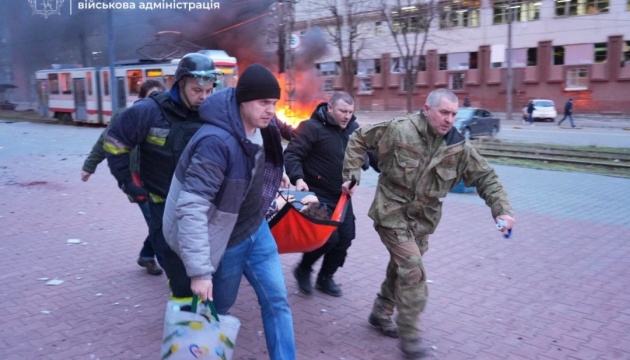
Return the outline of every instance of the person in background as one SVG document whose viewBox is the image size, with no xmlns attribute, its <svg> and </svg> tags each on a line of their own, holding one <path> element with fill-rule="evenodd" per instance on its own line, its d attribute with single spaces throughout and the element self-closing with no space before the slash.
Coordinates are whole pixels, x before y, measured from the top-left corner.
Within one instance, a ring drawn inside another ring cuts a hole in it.
<svg viewBox="0 0 630 360">
<path fill-rule="evenodd" d="M 464 99 L 463 106 L 464 107 L 469 107 L 471 106 L 470 99 L 467 95 Z"/>
<path fill-rule="evenodd" d="M 381 240 L 390 254 L 385 279 L 374 301 L 368 322 L 388 337 L 400 337 L 400 346 L 403 353 L 410 358 L 420 358 L 428 354 L 428 350 L 422 346 L 419 335 L 418 318 L 425 308 L 428 296 L 427 279 L 422 257 L 429 248 L 429 235 L 433 233 L 441 217 L 442 200 L 453 186 L 463 179 L 467 186 L 475 186 L 480 196 L 491 209 L 493 219 L 498 223 L 503 222 L 502 232 L 514 227 L 513 212 L 506 193 L 494 170 L 464 138 L 453 125 L 458 108 L 458 97 L 449 89 L 436 89 L 429 94 L 422 111 L 416 114 L 362 127 L 353 133 L 346 149 L 343 167 L 343 192 L 352 196 L 354 189 L 349 188 L 353 176 L 360 182 L 361 168 L 366 151 L 375 150 L 381 170 L 374 199 L 368 213 Z M 395 324 L 392 319 L 395 307 L 399 311 Z"/>
<path fill-rule="evenodd" d="M 85 183 L 95 171 L 97 167 L 106 157 L 106 153 L 103 147 L 104 139 L 105 135 L 115 122 L 117 118 L 118 112 L 113 114 L 107 127 L 101 134 L 84 162 L 81 173 L 81 178 Z M 144 242 L 137 261 L 139 266 L 146 268 L 147 273 L 158 276 L 162 274 L 162 269 L 156 264 L 151 233 L 149 233 Z M 151 79 L 141 83 L 139 94 L 139 100 L 147 97 L 156 92 L 160 92 L 165 90 L 164 85 L 159 80 Z M 138 201 L 128 195 L 129 200 L 138 204 L 142 212 L 144 219 L 149 227 L 151 216 L 148 201 Z M 130 167 L 131 174 L 139 174 L 139 161 L 137 147 L 131 152 Z"/>
<path fill-rule="evenodd" d="M 559 121 L 558 126 L 561 126 L 562 122 L 568 117 L 570 121 L 571 127 L 575 127 L 573 118 L 572 113 L 573 102 L 572 98 L 569 98 L 565 105 L 564 112 L 564 117 Z"/>
<path fill-rule="evenodd" d="M 527 105 L 528 121 L 530 125 L 530 126 L 534 126 L 533 112 L 535 109 L 534 103 L 531 99 Z"/>
</svg>

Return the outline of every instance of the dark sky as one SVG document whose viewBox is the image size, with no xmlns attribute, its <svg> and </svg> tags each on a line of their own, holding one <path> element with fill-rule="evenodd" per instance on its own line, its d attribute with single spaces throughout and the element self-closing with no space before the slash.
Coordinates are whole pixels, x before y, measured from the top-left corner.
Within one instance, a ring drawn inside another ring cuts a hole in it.
<svg viewBox="0 0 630 360">
<path fill-rule="evenodd" d="M 267 0 L 220 0 L 220 9 L 204 10 L 112 10 L 117 60 L 143 58 L 137 51 L 142 48 L 144 53 L 163 53 L 164 47 L 148 45 L 156 42 L 156 34 L 161 31 L 179 31 L 182 36 L 160 36 L 161 42 L 175 40 L 176 45 L 168 49 L 182 48 L 183 53 L 198 50 L 193 46 L 185 46 L 189 44 L 196 45 L 203 49 L 222 49 L 238 59 L 241 70 L 249 63 L 258 62 L 277 70 L 278 63 L 277 50 L 279 18 L 275 2 Z M 0 26 L 8 26 L 8 42 L 12 55 L 11 60 L 15 82 L 20 83 L 37 70 L 47 68 L 54 63 L 67 64 L 106 65 L 108 59 L 107 26 L 108 10 L 90 9 L 78 10 L 78 4 L 86 0 L 64 0 L 60 15 L 51 15 L 47 18 L 33 13 L 28 0 L 9 0 L 3 6 L 8 21 Z M 306 44 L 301 46 L 301 53 L 296 54 L 296 63 L 311 69 L 317 56 L 327 50 L 322 37 L 315 32 L 307 35 Z M 134 2 L 139 8 L 140 0 L 127 0 L 122 2 Z M 106 3 L 107 0 L 93 0 L 94 3 Z M 165 0 L 166 2 L 186 2 L 183 0 Z M 70 8 L 71 1 L 73 6 L 71 15 Z"/>
</svg>

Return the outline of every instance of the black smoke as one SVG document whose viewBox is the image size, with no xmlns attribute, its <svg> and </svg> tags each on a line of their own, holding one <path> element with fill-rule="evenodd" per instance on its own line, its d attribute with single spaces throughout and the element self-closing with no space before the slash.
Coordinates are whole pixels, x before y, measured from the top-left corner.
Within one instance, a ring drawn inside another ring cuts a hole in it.
<svg viewBox="0 0 630 360">
<path fill-rule="evenodd" d="M 14 82 L 22 89 L 19 93 L 32 99 L 34 92 L 34 71 L 41 69 L 50 68 L 51 64 L 80 64 L 84 66 L 106 66 L 109 60 L 108 43 L 108 12 L 112 11 L 115 46 L 115 59 L 120 60 L 146 58 L 146 54 L 163 54 L 176 49 L 175 57 L 201 49 L 221 49 L 238 59 L 241 70 L 253 62 L 261 63 L 278 72 L 278 56 L 279 28 L 282 24 L 278 3 L 267 0 L 232 0 L 214 1 L 220 7 L 210 10 L 139 10 L 140 3 L 163 2 L 134 0 L 116 1 L 136 4 L 136 10 L 121 10 L 77 9 L 80 3 L 105 3 L 109 0 L 72 0 L 73 8 L 70 15 L 70 0 L 64 0 L 60 15 L 51 15 L 46 18 L 32 12 L 28 0 L 13 0 L 3 5 L 6 19 L 0 25 L 6 27 Z M 303 38 L 301 47 L 296 50 L 294 60 L 295 68 L 301 71 L 314 71 L 317 58 L 327 51 L 323 36 L 315 31 L 309 31 Z M 166 3 L 181 2 L 185 0 L 165 0 Z M 209 4 L 210 0 L 200 2 Z"/>
</svg>

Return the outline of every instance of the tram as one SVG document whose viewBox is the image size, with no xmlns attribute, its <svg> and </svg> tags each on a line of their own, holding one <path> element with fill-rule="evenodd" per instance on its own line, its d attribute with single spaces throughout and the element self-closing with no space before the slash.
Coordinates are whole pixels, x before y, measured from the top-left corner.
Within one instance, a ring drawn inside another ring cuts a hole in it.
<svg viewBox="0 0 630 360">
<path fill-rule="evenodd" d="M 41 118 L 55 118 L 65 122 L 70 122 L 100 124 L 108 124 L 112 114 L 118 109 L 112 109 L 111 88 L 109 72 L 110 67 L 77 67 L 58 65 L 53 65 L 52 69 L 35 71 L 38 94 L 38 111 Z M 138 98 L 140 87 L 143 82 L 150 79 L 161 80 L 168 90 L 172 86 L 176 69 L 180 59 L 174 59 L 161 62 L 142 60 L 117 64 L 114 69 L 117 89 L 118 108 L 130 107 Z M 222 88 L 236 85 L 238 73 L 237 60 L 221 50 L 201 50 L 200 52 L 212 59 L 217 69 L 221 70 L 224 75 L 223 82 L 216 88 Z"/>
</svg>

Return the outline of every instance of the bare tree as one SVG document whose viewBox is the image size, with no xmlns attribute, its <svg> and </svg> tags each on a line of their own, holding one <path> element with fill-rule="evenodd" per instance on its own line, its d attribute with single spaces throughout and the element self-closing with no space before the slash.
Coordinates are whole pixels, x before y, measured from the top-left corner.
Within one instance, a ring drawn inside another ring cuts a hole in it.
<svg viewBox="0 0 630 360">
<path fill-rule="evenodd" d="M 429 39 L 431 25 L 436 16 L 434 0 L 423 1 L 417 0 L 381 0 L 381 6 L 382 16 L 386 19 L 392 36 L 399 53 L 398 63 L 400 71 L 404 73 L 403 79 L 406 90 L 406 107 L 408 112 L 413 112 L 413 91 L 416 85 L 418 72 L 425 70 L 426 65 L 424 56 L 426 43 Z"/>
<path fill-rule="evenodd" d="M 371 0 L 325 0 L 322 5 L 324 11 L 328 16 L 321 20 L 321 25 L 328 34 L 330 40 L 339 53 L 343 90 L 354 96 L 355 91 L 354 86 L 354 78 L 356 71 L 356 65 L 360 52 L 365 49 L 366 41 L 366 35 L 360 31 L 360 27 L 361 23 L 374 16 L 377 12 Z"/>
</svg>

